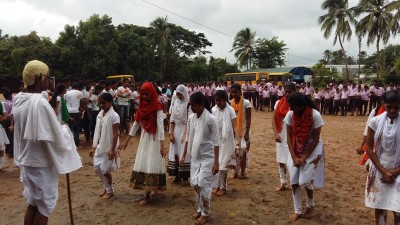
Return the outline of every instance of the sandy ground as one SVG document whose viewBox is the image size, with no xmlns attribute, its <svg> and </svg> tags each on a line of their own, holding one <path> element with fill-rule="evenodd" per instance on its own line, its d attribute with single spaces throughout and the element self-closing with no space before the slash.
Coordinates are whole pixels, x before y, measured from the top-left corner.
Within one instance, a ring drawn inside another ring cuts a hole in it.
<svg viewBox="0 0 400 225">
<path fill-rule="evenodd" d="M 116 195 L 111 200 L 105 200 L 95 196 L 102 190 L 99 178 L 95 175 L 88 156 L 90 145 L 84 142 L 79 152 L 84 161 L 84 167 L 70 175 L 71 183 L 74 219 L 75 224 L 174 224 L 180 225 L 195 224 L 190 216 L 195 210 L 195 204 L 194 193 L 191 187 L 183 187 L 172 184 L 172 178 L 168 177 L 167 191 L 161 192 L 147 206 L 137 206 L 138 201 L 144 193 L 139 190 L 134 190 L 129 187 L 129 180 L 137 148 L 139 137 L 131 138 L 130 144 L 126 150 L 122 152 L 121 168 L 113 174 L 116 191 Z M 275 192 L 275 187 L 279 185 L 279 179 L 277 165 L 275 159 L 275 144 L 273 140 L 271 125 L 272 112 L 257 112 L 253 111 L 251 134 L 252 143 L 250 168 L 248 172 L 249 179 L 243 180 L 229 180 L 227 196 L 219 197 L 213 197 L 211 205 L 212 213 L 209 224 L 287 224 L 288 218 L 293 212 L 291 191 Z M 316 206 L 314 217 L 308 220 L 300 219 L 294 224 L 373 224 L 373 210 L 364 207 L 364 188 L 367 173 L 364 166 L 357 165 L 360 158 L 354 151 L 359 146 L 367 117 L 350 117 L 324 116 L 325 125 L 322 129 L 322 134 L 326 155 L 326 187 L 315 194 Z M 22 185 L 19 181 L 19 172 L 14 170 L 9 158 L 6 163 L 7 167 L 0 174 L 0 224 L 23 224 L 25 202 L 22 196 Z M 57 205 L 53 213 L 50 217 L 49 224 L 69 224 L 66 177 L 59 176 L 59 197 Z M 390 223 L 393 217 L 389 213 Z"/>
</svg>

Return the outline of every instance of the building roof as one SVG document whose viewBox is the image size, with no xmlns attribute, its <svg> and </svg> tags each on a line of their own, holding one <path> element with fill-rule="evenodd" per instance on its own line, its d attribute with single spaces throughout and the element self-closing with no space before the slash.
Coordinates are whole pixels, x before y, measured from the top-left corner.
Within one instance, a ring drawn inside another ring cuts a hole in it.
<svg viewBox="0 0 400 225">
<path fill-rule="evenodd" d="M 244 71 L 245 72 L 267 72 L 271 75 L 285 75 L 290 73 L 292 75 L 303 75 L 301 76 L 308 75 L 313 75 L 314 73 L 311 69 L 307 67 L 303 67 L 299 66 L 300 67 L 286 67 L 268 68 L 264 68 L 252 69 Z"/>
</svg>

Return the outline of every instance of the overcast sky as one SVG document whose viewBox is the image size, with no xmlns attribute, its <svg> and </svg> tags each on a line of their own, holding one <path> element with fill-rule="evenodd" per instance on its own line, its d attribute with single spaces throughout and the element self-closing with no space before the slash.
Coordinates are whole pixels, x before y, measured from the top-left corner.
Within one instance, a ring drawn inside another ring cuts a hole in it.
<svg viewBox="0 0 400 225">
<path fill-rule="evenodd" d="M 233 54 L 229 52 L 232 47 L 233 38 L 239 30 L 249 26 L 256 34 L 257 38 L 271 38 L 278 35 L 278 40 L 282 40 L 287 44 L 286 59 L 286 64 L 295 66 L 302 65 L 312 65 L 322 58 L 322 52 L 327 49 L 339 51 L 340 45 L 333 46 L 333 36 L 327 40 L 323 38 L 320 26 L 317 21 L 318 17 L 326 13 L 320 8 L 322 0 L 145 0 L 12 0 L 0 0 L 0 27 L 4 34 L 15 35 L 24 35 L 32 31 L 37 31 L 39 36 L 46 36 L 55 41 L 66 24 L 77 25 L 80 20 L 87 20 L 91 15 L 96 13 L 101 15 L 106 14 L 112 18 L 115 25 L 124 23 L 147 26 L 158 17 L 168 16 L 168 21 L 198 33 L 202 32 L 213 45 L 208 51 L 212 51 L 212 56 L 226 59 L 232 63 L 236 61 Z M 354 36 L 350 42 L 345 42 L 345 48 L 348 54 L 355 57 L 358 53 L 358 45 L 357 40 Z M 375 52 L 375 44 L 368 47 L 364 44 L 362 48 L 370 54 Z M 357 4 L 359 0 L 349 0 L 350 7 Z M 173 14 L 174 13 L 196 22 L 192 22 Z M 394 43 L 393 37 L 390 42 Z M 161 9 L 156 6 L 166 9 Z"/>
</svg>

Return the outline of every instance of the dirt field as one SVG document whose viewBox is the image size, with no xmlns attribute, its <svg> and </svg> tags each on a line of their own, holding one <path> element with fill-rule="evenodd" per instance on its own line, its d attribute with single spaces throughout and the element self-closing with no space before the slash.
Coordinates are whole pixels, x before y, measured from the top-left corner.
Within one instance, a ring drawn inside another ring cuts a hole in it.
<svg viewBox="0 0 400 225">
<path fill-rule="evenodd" d="M 111 200 L 105 200 L 96 196 L 102 189 L 99 179 L 94 173 L 88 154 L 90 145 L 85 143 L 79 151 L 84 163 L 84 167 L 70 175 L 72 190 L 73 209 L 75 224 L 173 224 L 181 225 L 194 224 L 190 216 L 194 211 L 195 200 L 194 193 L 191 188 L 172 184 L 172 178 L 168 178 L 167 191 L 159 194 L 147 206 L 137 206 L 138 201 L 144 193 L 138 190 L 132 190 L 129 186 L 129 181 L 139 138 L 135 136 L 126 150 L 122 152 L 121 169 L 113 173 L 116 191 L 116 195 Z M 249 180 L 231 180 L 228 184 L 228 194 L 222 197 L 213 197 L 211 205 L 212 213 L 209 224 L 219 225 L 226 224 L 287 224 L 288 216 L 293 213 L 292 199 L 290 190 L 278 193 L 273 190 L 279 185 L 279 179 L 277 165 L 275 159 L 275 144 L 273 140 L 271 125 L 272 112 L 253 112 L 251 134 L 252 143 L 250 168 L 248 172 Z M 344 117 L 324 116 L 325 126 L 321 129 L 326 156 L 326 188 L 316 191 L 315 197 L 316 207 L 314 216 L 311 220 L 301 219 L 294 224 L 373 224 L 373 210 L 364 207 L 364 187 L 367 174 L 364 167 L 358 165 L 359 156 L 355 154 L 355 149 L 359 146 L 367 117 Z M 19 172 L 13 170 L 10 158 L 5 164 L 9 166 L 0 173 L 0 224 L 22 224 L 24 213 L 24 200 L 22 196 L 22 185 L 19 181 Z M 49 224 L 69 224 L 69 219 L 66 182 L 65 176 L 59 176 L 59 199 L 54 212 L 50 217 Z M 390 223 L 393 215 L 389 214 Z"/>
</svg>

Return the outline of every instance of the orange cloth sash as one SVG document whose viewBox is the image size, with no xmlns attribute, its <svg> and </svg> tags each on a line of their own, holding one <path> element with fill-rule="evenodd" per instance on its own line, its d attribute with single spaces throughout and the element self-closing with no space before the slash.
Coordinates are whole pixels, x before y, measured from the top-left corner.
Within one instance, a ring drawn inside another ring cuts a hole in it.
<svg viewBox="0 0 400 225">
<path fill-rule="evenodd" d="M 232 100 L 231 105 L 235 112 L 237 112 L 237 118 L 238 134 L 240 138 L 242 138 L 243 130 L 243 98 L 241 95 L 239 102 L 237 103 L 236 104 L 235 99 Z"/>
<path fill-rule="evenodd" d="M 274 117 L 276 129 L 279 134 L 282 131 L 283 127 L 282 122 L 285 117 L 287 113 L 290 109 L 288 102 L 287 104 L 287 99 L 285 95 L 284 97 L 280 99 L 277 106 L 275 110 L 275 117 Z"/>
</svg>

